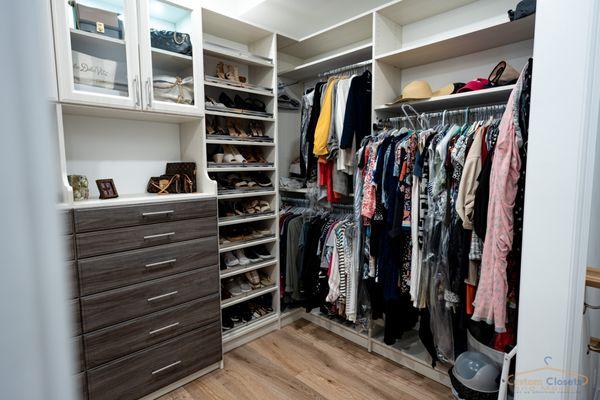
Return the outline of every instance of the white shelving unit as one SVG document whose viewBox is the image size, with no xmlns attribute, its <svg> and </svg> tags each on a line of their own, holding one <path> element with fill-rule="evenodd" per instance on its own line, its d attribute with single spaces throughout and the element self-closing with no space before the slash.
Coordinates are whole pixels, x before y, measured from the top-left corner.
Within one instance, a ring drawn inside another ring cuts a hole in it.
<svg viewBox="0 0 600 400">
<path fill-rule="evenodd" d="M 266 109 L 274 117 L 268 117 L 226 110 L 205 110 L 207 124 L 217 118 L 221 121 L 233 120 L 241 130 L 250 124 L 259 121 L 263 124 L 265 134 L 272 138 L 272 142 L 216 137 L 206 136 L 206 152 L 209 160 L 219 147 L 227 145 L 259 152 L 272 165 L 205 165 L 207 171 L 215 180 L 233 174 L 248 176 L 259 173 L 266 174 L 276 186 L 278 179 L 277 150 L 278 146 L 277 129 L 277 101 L 274 93 L 277 83 L 276 35 L 264 29 L 203 9 L 204 67 L 206 76 L 216 77 L 216 67 L 219 62 L 225 63 L 225 73 L 230 65 L 238 70 L 240 76 L 244 76 L 252 86 L 245 87 L 239 83 L 222 81 L 204 80 L 204 92 L 217 101 L 221 92 L 226 94 L 233 100 L 235 96 L 256 98 L 265 103 Z M 258 215 L 248 214 L 240 216 L 224 217 L 219 219 L 219 232 L 224 236 L 228 230 L 255 227 L 270 230 L 272 235 L 244 241 L 223 243 L 218 250 L 222 254 L 261 245 L 270 251 L 273 258 L 255 263 L 221 270 L 221 279 L 232 279 L 254 270 L 259 270 L 268 274 L 274 284 L 220 301 L 224 313 L 229 307 L 247 302 L 262 296 L 271 296 L 273 312 L 266 316 L 239 325 L 223 334 L 224 350 L 228 351 L 255 338 L 257 331 L 266 332 L 277 328 L 279 311 L 278 216 L 276 209 L 278 191 L 273 188 L 258 188 L 253 190 L 227 192 L 217 196 L 221 207 L 225 203 L 242 202 L 255 199 L 266 200 L 271 206 L 272 212 Z"/>
</svg>

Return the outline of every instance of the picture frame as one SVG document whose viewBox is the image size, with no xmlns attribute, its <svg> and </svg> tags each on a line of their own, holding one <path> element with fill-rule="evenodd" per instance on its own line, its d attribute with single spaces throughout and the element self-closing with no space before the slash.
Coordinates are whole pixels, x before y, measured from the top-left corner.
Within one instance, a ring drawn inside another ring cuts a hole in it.
<svg viewBox="0 0 600 400">
<path fill-rule="evenodd" d="M 97 179 L 96 182 L 100 195 L 100 199 L 110 199 L 118 197 L 118 193 L 115 185 L 113 179 Z"/>
</svg>

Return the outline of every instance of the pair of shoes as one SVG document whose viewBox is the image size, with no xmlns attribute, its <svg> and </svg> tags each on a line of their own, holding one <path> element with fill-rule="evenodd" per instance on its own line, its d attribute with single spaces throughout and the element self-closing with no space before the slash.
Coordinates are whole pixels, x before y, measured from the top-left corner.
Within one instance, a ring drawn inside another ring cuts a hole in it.
<svg viewBox="0 0 600 400">
<path fill-rule="evenodd" d="M 216 76 L 221 79 L 228 80 L 239 83 L 247 83 L 246 77 L 239 75 L 239 71 L 237 66 L 233 66 L 228 64 L 224 64 L 223 62 L 219 62 L 216 66 Z"/>
<path fill-rule="evenodd" d="M 229 136 L 241 138 L 247 138 L 251 136 L 241 127 L 240 122 L 239 120 L 236 120 L 229 118 L 226 121 L 227 129 L 227 133 Z"/>
<path fill-rule="evenodd" d="M 226 267 L 230 268 L 238 266 L 246 266 L 250 264 L 251 260 L 244 254 L 243 250 L 234 250 L 236 251 L 225 252 L 222 256 L 222 260 Z"/>
<path fill-rule="evenodd" d="M 219 101 L 218 103 L 213 100 L 211 101 L 216 104 L 212 107 L 222 107 L 217 104 L 220 104 L 227 108 L 236 109 L 257 112 L 262 113 L 266 113 L 266 104 L 257 98 L 253 98 L 249 97 L 245 99 L 238 95 L 235 95 L 233 100 L 223 91 L 219 96 Z"/>
<path fill-rule="evenodd" d="M 210 97 L 205 95 L 205 105 L 209 108 L 216 108 L 225 109 L 227 108 L 226 105 L 221 102 L 219 102 Z"/>
<path fill-rule="evenodd" d="M 260 150 L 253 148 L 241 148 L 240 151 L 243 156 L 247 161 L 249 163 L 256 163 L 267 164 L 268 162 L 266 158 L 261 154 Z"/>
<path fill-rule="evenodd" d="M 265 260 L 272 259 L 274 256 L 268 251 L 264 245 L 260 245 L 258 246 L 254 246 L 250 248 L 245 249 L 245 253 L 247 257 L 251 259 L 255 259 L 256 261 L 261 260 Z"/>
<path fill-rule="evenodd" d="M 272 186 L 272 183 L 269 177 L 264 173 L 259 173 L 255 175 L 255 179 L 258 185 L 262 187 L 268 187 Z"/>
<path fill-rule="evenodd" d="M 230 297 L 238 296 L 244 293 L 251 292 L 252 288 L 245 278 L 244 279 L 241 275 L 237 275 L 237 276 L 225 279 L 223 283 L 222 292 L 226 295 L 230 295 Z"/>
<path fill-rule="evenodd" d="M 213 161 L 218 164 L 225 163 L 246 163 L 247 161 L 245 157 L 240 153 L 236 147 L 229 145 L 222 145 L 213 156 Z"/>
<path fill-rule="evenodd" d="M 256 200 L 251 200 L 245 201 L 242 205 L 244 209 L 246 214 L 252 214 L 270 212 L 271 210 L 270 203 L 265 200 L 258 200 L 254 199 Z"/>
<path fill-rule="evenodd" d="M 255 228 L 245 226 L 243 227 L 223 227 L 220 233 L 220 242 L 223 244 L 227 243 L 244 241 L 257 239 L 261 238 L 265 236 L 273 235 L 270 229 L 264 228 Z"/>
<path fill-rule="evenodd" d="M 264 125 L 262 121 L 250 121 L 249 124 L 249 128 L 252 137 L 265 137 L 264 130 Z"/>
</svg>

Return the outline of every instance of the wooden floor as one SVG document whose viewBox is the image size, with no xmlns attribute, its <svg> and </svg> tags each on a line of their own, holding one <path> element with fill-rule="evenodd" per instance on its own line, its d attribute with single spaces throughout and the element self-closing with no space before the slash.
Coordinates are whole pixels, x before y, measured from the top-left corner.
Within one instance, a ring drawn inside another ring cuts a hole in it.
<svg viewBox="0 0 600 400">
<path fill-rule="evenodd" d="M 253 399 L 267 400 L 272 399 L 370 399 L 419 400 L 452 399 L 449 388 L 395 364 L 309 322 L 301 320 L 227 353 L 224 358 L 225 369 L 215 371 L 190 383 L 183 387 L 160 398 L 160 400 Z"/>
</svg>

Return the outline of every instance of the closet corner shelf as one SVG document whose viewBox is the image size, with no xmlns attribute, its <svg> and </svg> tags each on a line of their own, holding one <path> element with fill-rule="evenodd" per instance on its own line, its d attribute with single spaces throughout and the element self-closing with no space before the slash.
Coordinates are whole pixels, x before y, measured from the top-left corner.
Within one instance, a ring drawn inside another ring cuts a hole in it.
<svg viewBox="0 0 600 400">
<path fill-rule="evenodd" d="M 216 139 L 210 139 L 210 135 L 208 135 L 206 140 L 206 144 L 228 145 L 251 146 L 271 146 L 271 147 L 275 146 L 275 142 L 269 142 L 245 140 L 238 140 Z"/>
<path fill-rule="evenodd" d="M 290 79 L 301 80 L 317 76 L 319 72 L 325 71 L 356 63 L 370 60 L 372 57 L 372 44 L 369 43 L 331 55 L 301 64 L 291 69 L 278 72 L 278 76 Z"/>
<path fill-rule="evenodd" d="M 280 187 L 279 190 L 280 192 L 295 193 L 300 193 L 304 194 L 308 192 L 308 189 L 306 188 L 292 189 L 294 188 L 286 188 Z"/>
<path fill-rule="evenodd" d="M 266 67 L 270 68 L 274 67 L 274 63 L 272 61 L 264 60 L 246 53 L 223 47 L 212 45 L 209 43 L 204 43 L 204 53 L 210 56 L 212 56 L 220 59 L 233 61 L 255 66 Z"/>
<path fill-rule="evenodd" d="M 587 267 L 586 280 L 586 286 L 596 288 L 600 288 L 600 268 Z"/>
<path fill-rule="evenodd" d="M 377 61 L 389 64 L 401 69 L 430 63 L 473 53 L 534 38 L 535 17 L 536 14 L 511 22 L 506 15 L 502 15 L 497 18 L 482 22 L 483 26 L 478 29 L 472 29 L 464 33 L 436 37 L 427 42 L 411 45 L 376 56 Z"/>
<path fill-rule="evenodd" d="M 269 213 L 262 214 L 254 216 L 250 214 L 246 216 L 241 216 L 231 217 L 219 218 L 218 226 L 227 226 L 239 224 L 259 221 L 272 219 L 276 217 L 276 215 L 273 211 Z"/>
<path fill-rule="evenodd" d="M 222 270 L 220 274 L 220 278 L 222 279 L 241 274 L 247 272 L 259 269 L 276 264 L 277 260 L 274 258 L 260 262 L 251 264 L 246 266 L 241 266 L 230 268 L 225 269 L 227 270 Z"/>
<path fill-rule="evenodd" d="M 222 338 L 224 343 L 230 342 L 235 339 L 246 335 L 260 328 L 268 325 L 274 322 L 277 322 L 279 318 L 276 312 L 273 312 L 266 315 L 250 321 L 243 324 L 237 327 L 223 333 Z"/>
<path fill-rule="evenodd" d="M 212 110 L 206 109 L 204 114 L 209 115 L 220 116 L 232 118 L 238 118 L 256 120 L 264 121 L 269 122 L 273 122 L 276 120 L 272 117 L 266 117 L 249 114 L 237 113 L 233 112 Z"/>
<path fill-rule="evenodd" d="M 227 85 L 229 84 L 207 81 L 205 80 L 203 85 L 213 87 L 230 90 L 239 92 L 243 92 L 253 94 L 271 97 L 275 96 L 272 91 L 263 90 L 232 85 Z"/>
<path fill-rule="evenodd" d="M 262 288 L 256 289 L 250 291 L 221 301 L 221 309 L 223 309 L 246 301 L 257 297 L 264 294 L 270 293 L 277 290 L 277 285 L 274 283 L 270 285 Z"/>
<path fill-rule="evenodd" d="M 173 194 L 167 194 L 161 195 L 149 193 L 142 193 L 140 194 L 131 194 L 121 195 L 117 198 L 111 199 L 99 199 L 97 198 L 73 202 L 72 207 L 75 208 L 84 208 L 101 207 L 118 206 L 134 204 L 138 204 L 158 202 L 164 202 L 211 198 L 216 198 L 215 194 L 199 193 Z"/>
<path fill-rule="evenodd" d="M 251 197 L 253 197 L 274 195 L 277 193 L 273 190 L 268 190 L 260 191 L 262 190 L 259 190 L 255 191 L 247 191 L 235 193 L 221 194 L 217 195 L 219 199 L 231 199 Z"/>
<path fill-rule="evenodd" d="M 264 171 L 268 172 L 277 170 L 272 166 L 232 166 L 230 167 L 211 167 L 207 168 L 207 173 L 241 172 L 251 172 Z"/>
<path fill-rule="evenodd" d="M 219 250 L 220 253 L 223 253 L 235 250 L 237 250 L 258 245 L 263 244 L 271 243 L 277 240 L 277 236 L 270 236 L 265 238 L 260 238 L 247 241 L 240 242 L 239 244 L 226 244 L 220 245 Z"/>
<path fill-rule="evenodd" d="M 193 57 L 165 50 L 156 48 L 151 49 L 152 54 L 152 58 L 153 66 L 157 68 L 162 71 L 174 71 L 179 72 L 182 70 L 190 67 L 193 61 Z"/>
<path fill-rule="evenodd" d="M 422 112 L 439 110 L 470 106 L 498 103 L 507 101 L 515 85 L 508 85 L 499 87 L 481 90 L 436 97 L 424 100 L 395 104 L 390 106 L 384 105 L 376 107 L 374 111 L 385 113 L 402 113 L 402 104 L 410 104 L 418 111 Z"/>
</svg>

